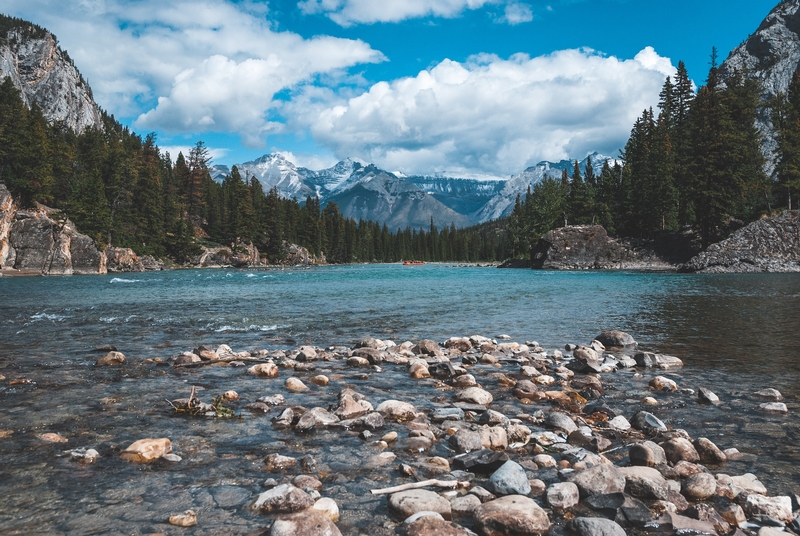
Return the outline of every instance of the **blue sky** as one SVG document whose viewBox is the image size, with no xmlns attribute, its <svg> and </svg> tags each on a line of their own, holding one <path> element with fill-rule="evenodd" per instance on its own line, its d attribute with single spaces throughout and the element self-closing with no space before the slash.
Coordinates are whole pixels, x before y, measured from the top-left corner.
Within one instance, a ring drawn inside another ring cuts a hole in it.
<svg viewBox="0 0 800 536">
<path fill-rule="evenodd" d="M 712 45 L 718 47 L 722 59 L 758 27 L 777 0 L 638 1 L 634 0 L 247 0 L 79 0 L 6 0 L 3 12 L 35 22 L 53 31 L 89 82 L 100 105 L 139 133 L 156 132 L 161 146 L 174 154 L 201 139 L 212 149 L 216 163 L 229 164 L 250 160 L 268 152 L 283 152 L 295 163 L 318 169 L 352 156 L 404 173 L 444 173 L 463 176 L 506 177 L 544 159 L 579 158 L 594 150 L 614 155 L 624 144 L 633 122 L 645 107 L 654 105 L 664 79 L 682 59 L 697 84 L 704 82 Z"/>
</svg>

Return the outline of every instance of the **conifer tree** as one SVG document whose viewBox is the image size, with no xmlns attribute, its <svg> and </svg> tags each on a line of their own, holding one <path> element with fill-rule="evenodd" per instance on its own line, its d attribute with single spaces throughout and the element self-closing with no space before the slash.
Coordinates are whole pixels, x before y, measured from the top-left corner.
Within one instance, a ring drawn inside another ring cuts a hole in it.
<svg viewBox="0 0 800 536">
<path fill-rule="evenodd" d="M 777 191 L 785 205 L 790 210 L 798 206 L 798 194 L 800 190 L 800 71 L 796 71 L 786 95 L 778 95 L 772 105 L 772 120 L 777 132 L 777 162 L 776 166 L 777 184 Z"/>
</svg>

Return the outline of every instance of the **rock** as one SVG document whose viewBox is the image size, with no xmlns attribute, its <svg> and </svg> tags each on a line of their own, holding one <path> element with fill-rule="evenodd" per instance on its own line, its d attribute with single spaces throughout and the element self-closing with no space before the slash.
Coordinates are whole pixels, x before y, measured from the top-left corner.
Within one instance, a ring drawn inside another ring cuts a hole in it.
<svg viewBox="0 0 800 536">
<path fill-rule="evenodd" d="M 629 451 L 629 457 L 632 465 L 653 467 L 651 466 L 662 465 L 667 463 L 666 455 L 662 447 L 650 441 L 645 441 L 632 445 Z"/>
<path fill-rule="evenodd" d="M 577 430 L 577 426 L 573 420 L 567 415 L 563 413 L 553 411 L 548 414 L 545 420 L 545 425 L 550 428 L 562 430 L 568 434 Z"/>
<path fill-rule="evenodd" d="M 720 401 L 719 397 L 711 391 L 705 388 L 700 388 L 698 392 L 698 401 L 703 404 L 718 404 Z"/>
<path fill-rule="evenodd" d="M 371 365 L 368 359 L 361 357 L 354 356 L 347 359 L 347 364 L 351 367 L 367 367 Z"/>
<path fill-rule="evenodd" d="M 359 340 L 353 345 L 353 349 L 365 348 L 369 348 L 379 350 L 384 346 L 383 342 L 377 339 L 368 337 Z"/>
<path fill-rule="evenodd" d="M 269 378 L 277 377 L 279 373 L 278 367 L 273 363 L 263 363 L 252 366 L 248 369 L 247 373 L 260 377 L 264 377 Z"/>
<path fill-rule="evenodd" d="M 755 397 L 771 401 L 778 402 L 782 400 L 783 398 L 782 394 L 777 390 L 772 388 L 768 388 L 752 393 Z"/>
<path fill-rule="evenodd" d="M 201 362 L 202 361 L 199 356 L 191 352 L 183 352 L 176 357 L 175 356 L 174 363 L 176 365 L 181 365 Z"/>
<path fill-rule="evenodd" d="M 409 437 L 409 438 L 396 442 L 396 449 L 414 453 L 423 452 L 431 448 L 433 443 L 431 439 L 427 437 Z"/>
<path fill-rule="evenodd" d="M 341 536 L 341 533 L 332 520 L 327 517 L 324 512 L 318 512 L 312 509 L 278 517 L 273 523 L 268 534 L 271 536 Z"/>
<path fill-rule="evenodd" d="M 577 372 L 584 372 L 588 373 L 595 372 L 601 372 L 603 368 L 603 360 L 594 349 L 584 346 L 579 346 L 573 350 L 573 360 L 565 365 L 571 370 Z"/>
<path fill-rule="evenodd" d="M 312 507 L 315 501 L 310 495 L 290 484 L 281 484 L 259 495 L 252 505 L 252 509 L 258 512 L 267 514 L 276 513 L 290 513 L 308 509 Z"/>
<path fill-rule="evenodd" d="M 476 495 L 470 494 L 464 495 L 450 499 L 452 513 L 456 516 L 472 516 L 473 510 L 482 504 L 480 499 Z"/>
<path fill-rule="evenodd" d="M 621 526 L 611 519 L 597 518 L 579 517 L 568 521 L 568 528 L 578 536 L 625 536 L 626 532 Z"/>
<path fill-rule="evenodd" d="M 684 496 L 691 501 L 702 501 L 711 497 L 715 494 L 717 487 L 717 482 L 713 475 L 706 473 L 698 473 L 689 477 L 683 482 L 681 491 Z"/>
<path fill-rule="evenodd" d="M 308 390 L 308 387 L 300 380 L 297 378 L 291 377 L 286 380 L 284 385 L 288 389 L 292 391 L 303 391 Z"/>
<path fill-rule="evenodd" d="M 676 464 L 681 461 L 686 461 L 692 463 L 696 463 L 700 461 L 699 454 L 692 444 L 688 439 L 678 437 L 669 440 L 661 444 L 662 448 L 664 449 L 667 460 L 672 464 Z"/>
<path fill-rule="evenodd" d="M 120 454 L 121 458 L 127 461 L 139 463 L 149 463 L 167 454 L 172 452 L 172 448 L 171 441 L 167 438 L 163 438 L 155 439 L 148 438 L 135 441 Z"/>
<path fill-rule="evenodd" d="M 101 366 L 118 366 L 124 364 L 126 361 L 125 355 L 120 352 L 112 351 L 97 360 L 96 365 Z"/>
<path fill-rule="evenodd" d="M 445 341 L 444 348 L 452 348 L 462 352 L 466 352 L 470 350 L 473 346 L 469 338 L 463 337 L 464 338 L 453 337 Z"/>
<path fill-rule="evenodd" d="M 68 439 L 56 433 L 44 433 L 36 436 L 43 441 L 51 443 L 64 443 L 68 442 Z"/>
<path fill-rule="evenodd" d="M 625 491 L 626 480 L 625 475 L 615 466 L 608 464 L 603 464 L 598 466 L 587 469 L 578 473 L 572 480 L 578 487 L 582 497 L 588 497 L 594 495 L 616 493 Z"/>
<path fill-rule="evenodd" d="M 295 458 L 274 453 L 269 455 L 264 458 L 265 468 L 266 471 L 271 472 L 282 471 L 286 469 L 295 467 L 299 461 Z"/>
<path fill-rule="evenodd" d="M 619 469 L 626 478 L 626 482 L 625 491 L 630 495 L 637 498 L 648 500 L 669 500 L 669 487 L 662 474 L 657 470 L 649 467 L 639 466 L 634 467 L 624 467 Z"/>
<path fill-rule="evenodd" d="M 352 356 L 361 358 L 365 359 L 372 365 L 377 365 L 383 363 L 383 354 L 379 350 L 371 348 L 360 348 L 352 351 Z"/>
<path fill-rule="evenodd" d="M 464 428 L 462 428 L 450 437 L 448 441 L 449 445 L 458 453 L 466 453 L 483 450 L 483 445 L 480 432 L 475 431 Z"/>
<path fill-rule="evenodd" d="M 428 366 L 428 370 L 430 375 L 435 378 L 444 379 L 448 379 L 453 377 L 457 374 L 456 370 L 450 362 L 439 362 L 437 363 L 433 363 Z"/>
<path fill-rule="evenodd" d="M 679 388 L 676 382 L 668 378 L 661 376 L 656 376 L 650 380 L 649 385 L 652 388 L 659 391 L 675 391 Z"/>
<path fill-rule="evenodd" d="M 481 504 L 474 512 L 474 520 L 477 531 L 484 535 L 500 535 L 535 536 L 546 534 L 551 524 L 545 511 L 532 499 L 519 495 L 509 495 Z"/>
<path fill-rule="evenodd" d="M 311 378 L 310 381 L 312 383 L 319 386 L 327 386 L 329 382 L 329 378 L 327 376 L 323 375 L 318 375 Z"/>
<path fill-rule="evenodd" d="M 72 460 L 77 461 L 83 464 L 90 464 L 95 462 L 100 456 L 96 450 L 92 448 L 80 448 L 69 451 L 70 457 Z"/>
<path fill-rule="evenodd" d="M 634 359 L 639 367 L 650 368 L 670 369 L 682 367 L 683 363 L 679 358 L 672 356 L 651 353 L 649 352 L 639 352 L 634 355 Z"/>
<path fill-rule="evenodd" d="M 418 355 L 420 354 L 433 356 L 441 354 L 441 350 L 439 346 L 435 341 L 429 340 L 422 340 L 410 350 L 414 353 Z"/>
<path fill-rule="evenodd" d="M 737 504 L 731 504 L 720 509 L 719 514 L 726 522 L 735 527 L 739 526 L 747 521 L 746 517 L 742 508 Z"/>
<path fill-rule="evenodd" d="M 712 442 L 706 438 L 699 438 L 692 443 L 698 453 L 700 462 L 705 464 L 716 465 L 724 463 L 727 461 L 727 456 Z"/>
<path fill-rule="evenodd" d="M 403 520 L 412 515 L 422 511 L 432 511 L 438 513 L 445 519 L 451 519 L 451 508 L 448 500 L 434 492 L 422 489 L 417 489 L 398 492 L 390 495 L 388 499 L 389 511 Z"/>
<path fill-rule="evenodd" d="M 342 393 L 339 398 L 339 403 L 333 413 L 342 420 L 354 419 L 355 418 L 373 411 L 372 405 L 367 401 L 362 399 L 356 400 L 350 393 Z"/>
<path fill-rule="evenodd" d="M 339 420 L 337 416 L 322 408 L 317 407 L 305 412 L 300 418 L 295 426 L 295 431 L 300 432 L 306 432 L 311 430 L 314 428 L 327 426 L 339 422 Z"/>
<path fill-rule="evenodd" d="M 426 363 L 422 361 L 417 361 L 410 364 L 408 372 L 411 378 L 418 379 L 430 377 L 430 373 L 428 367 Z"/>
<path fill-rule="evenodd" d="M 478 473 L 488 473 L 493 472 L 507 462 L 509 458 L 507 454 L 503 452 L 486 449 L 475 451 L 455 457 L 453 461 L 453 466 L 458 469 L 466 470 Z"/>
<path fill-rule="evenodd" d="M 776 519 L 785 523 L 791 522 L 794 518 L 792 511 L 792 502 L 790 497 L 786 496 L 768 497 L 757 494 L 749 494 L 744 507 L 745 512 L 750 516 L 759 515 L 765 515 Z"/>
<path fill-rule="evenodd" d="M 466 529 L 438 517 L 431 515 L 426 515 L 408 524 L 406 531 L 406 536 L 467 536 L 471 534 Z"/>
<path fill-rule="evenodd" d="M 540 396 L 538 392 L 538 386 L 529 380 L 522 380 L 517 382 L 512 392 L 514 396 L 520 399 L 538 400 Z"/>
<path fill-rule="evenodd" d="M 188 510 L 180 514 L 174 514 L 169 517 L 169 523 L 176 526 L 184 527 L 188 527 L 193 526 L 197 524 L 197 517 L 196 513 L 192 510 Z"/>
<path fill-rule="evenodd" d="M 336 426 L 354 430 L 365 429 L 373 431 L 380 428 L 384 427 L 385 423 L 383 416 L 377 412 L 372 412 L 354 419 L 342 420 L 335 424 Z"/>
<path fill-rule="evenodd" d="M 743 475 L 730 477 L 731 484 L 749 493 L 754 493 L 764 495 L 766 496 L 767 490 L 763 483 L 760 482 L 756 476 L 751 473 L 746 473 Z"/>
<path fill-rule="evenodd" d="M 302 346 L 298 349 L 298 353 L 295 359 L 298 361 L 303 362 L 313 361 L 319 358 L 316 349 L 311 346 Z"/>
<path fill-rule="evenodd" d="M 332 498 L 321 498 L 316 501 L 312 507 L 313 510 L 321 512 L 323 514 L 334 523 L 338 521 L 340 516 L 338 505 Z"/>
<path fill-rule="evenodd" d="M 387 400 L 378 405 L 376 410 L 385 416 L 387 419 L 400 422 L 413 420 L 417 414 L 416 408 L 412 404 L 395 400 Z"/>
<path fill-rule="evenodd" d="M 459 421 L 464 420 L 465 414 L 463 410 L 459 408 L 436 408 L 431 416 L 431 421 L 435 423 L 440 423 L 447 420 L 454 420 Z"/>
<path fill-rule="evenodd" d="M 495 450 L 505 450 L 508 446 L 508 440 L 506 430 L 501 427 L 497 426 L 495 427 L 485 427 L 480 429 L 479 432 L 481 444 L 483 448 L 487 448 Z"/>
<path fill-rule="evenodd" d="M 474 376 L 470 374 L 465 374 L 456 377 L 453 382 L 453 386 L 460 389 L 476 386 L 477 382 Z"/>
<path fill-rule="evenodd" d="M 525 470 L 516 462 L 509 460 L 493 473 L 489 479 L 490 487 L 495 494 L 500 496 L 507 495 L 529 495 L 531 488 Z"/>
<path fill-rule="evenodd" d="M 478 387 L 470 387 L 456 393 L 455 400 L 474 404 L 478 404 L 486 406 L 492 403 L 493 399 L 492 394 Z"/>
<path fill-rule="evenodd" d="M 547 489 L 545 495 L 547 504 L 555 510 L 564 511 L 571 509 L 579 503 L 580 499 L 579 489 L 574 483 L 570 482 L 552 483 Z"/>
<path fill-rule="evenodd" d="M 645 411 L 641 411 L 636 413 L 630 421 L 633 427 L 647 434 L 654 434 L 660 432 L 666 432 L 668 430 L 665 424 L 653 414 Z"/>
<path fill-rule="evenodd" d="M 611 330 L 613 331 L 605 331 L 599 334 L 595 339 L 601 343 L 606 347 L 618 347 L 633 346 L 637 344 L 633 337 L 628 333 L 621 331 Z"/>
<path fill-rule="evenodd" d="M 619 415 L 608 421 L 608 427 L 620 431 L 625 431 L 630 430 L 632 426 L 630 422 L 622 415 Z"/>
<path fill-rule="evenodd" d="M 788 413 L 788 408 L 784 403 L 780 402 L 769 402 L 767 403 L 763 403 L 758 406 L 758 410 L 764 413 L 775 414 L 784 414 Z"/>
</svg>

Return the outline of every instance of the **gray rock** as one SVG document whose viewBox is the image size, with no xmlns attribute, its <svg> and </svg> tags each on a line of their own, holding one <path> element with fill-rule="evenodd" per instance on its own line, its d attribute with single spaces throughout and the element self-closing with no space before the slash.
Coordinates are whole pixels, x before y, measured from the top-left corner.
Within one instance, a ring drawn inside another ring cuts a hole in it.
<svg viewBox="0 0 800 536">
<path fill-rule="evenodd" d="M 442 422 L 446 420 L 464 420 L 465 414 L 463 410 L 459 408 L 438 408 L 434 410 L 431 416 L 431 422 Z"/>
<path fill-rule="evenodd" d="M 514 461 L 509 460 L 493 473 L 489 479 L 489 484 L 494 493 L 500 496 L 509 495 L 527 495 L 532 491 L 524 468 Z"/>
<path fill-rule="evenodd" d="M 701 501 L 707 499 L 715 494 L 717 485 L 715 477 L 708 473 L 698 473 L 688 477 L 683 483 L 681 491 L 686 498 L 692 501 Z"/>
<path fill-rule="evenodd" d="M 639 352 L 634 355 L 634 358 L 638 366 L 646 368 L 653 368 L 668 369 L 679 368 L 683 366 L 683 361 L 674 356 L 650 353 L 651 352 Z"/>
<path fill-rule="evenodd" d="M 698 392 L 698 399 L 700 403 L 707 404 L 718 404 L 720 401 L 719 397 L 711 391 L 705 388 L 700 388 Z"/>
<path fill-rule="evenodd" d="M 568 528 L 579 536 L 625 536 L 626 532 L 620 525 L 610 519 L 579 517 L 569 521 Z"/>
<path fill-rule="evenodd" d="M 700 461 L 699 453 L 688 439 L 678 437 L 668 440 L 661 445 L 665 452 L 667 460 L 672 464 L 676 464 L 681 461 L 686 461 L 692 463 L 696 463 Z"/>
<path fill-rule="evenodd" d="M 614 330 L 610 331 L 605 331 L 598 335 L 595 339 L 607 347 L 619 347 L 632 346 L 637 344 L 633 337 L 629 334 L 625 332 Z"/>
<path fill-rule="evenodd" d="M 296 512 L 310 508 L 315 502 L 313 498 L 305 492 L 290 484 L 282 484 L 259 495 L 252 505 L 252 509 L 258 512 L 270 514 L 271 513 L 289 513 Z"/>
<path fill-rule="evenodd" d="M 580 499 L 580 495 L 578 487 L 572 482 L 552 483 L 547 489 L 545 495 L 547 503 L 554 509 L 564 511 L 571 509 L 579 503 Z"/>
<path fill-rule="evenodd" d="M 577 426 L 573 420 L 566 414 L 559 412 L 551 412 L 546 416 L 545 425 L 550 428 L 559 429 L 564 431 L 569 434 L 570 433 L 577 430 Z"/>
<path fill-rule="evenodd" d="M 269 536 L 341 536 L 341 533 L 334 523 L 324 513 L 311 510 L 304 511 L 278 517 L 273 523 L 269 532 Z"/>
<path fill-rule="evenodd" d="M 633 427 L 647 434 L 654 434 L 658 432 L 666 432 L 668 430 L 665 424 L 653 414 L 645 411 L 640 411 L 634 415 L 630 422 Z"/>
<path fill-rule="evenodd" d="M 430 511 L 438 513 L 445 519 L 451 519 L 451 506 L 448 500 L 434 492 L 422 489 L 417 489 L 398 492 L 390 495 L 388 499 L 388 504 L 390 512 L 402 519 L 406 519 L 410 516 L 423 511 Z"/>
<path fill-rule="evenodd" d="M 474 494 L 468 493 L 468 494 L 450 499 L 451 510 L 454 515 L 461 516 L 472 516 L 473 511 L 482 503 L 481 499 Z"/>
<path fill-rule="evenodd" d="M 669 500 L 669 487 L 665 479 L 659 471 L 653 468 L 640 466 L 638 467 L 632 467 L 620 468 L 620 471 L 625 475 L 626 481 L 625 491 L 632 496 L 642 499 L 649 500 Z"/>
<path fill-rule="evenodd" d="M 509 495 L 484 503 L 475 510 L 474 515 L 475 527 L 479 533 L 487 535 L 501 534 L 514 535 L 538 535 L 547 533 L 551 524 L 545 511 L 532 499 L 519 495 Z"/>
<path fill-rule="evenodd" d="M 616 466 L 609 464 L 603 464 L 577 473 L 571 480 L 578 486 L 582 497 L 588 497 L 593 495 L 617 493 L 625 491 L 626 480 L 625 476 Z"/>
<path fill-rule="evenodd" d="M 483 450 L 480 432 L 462 428 L 450 437 L 448 441 L 449 445 L 458 453 L 466 453 Z"/>
</svg>

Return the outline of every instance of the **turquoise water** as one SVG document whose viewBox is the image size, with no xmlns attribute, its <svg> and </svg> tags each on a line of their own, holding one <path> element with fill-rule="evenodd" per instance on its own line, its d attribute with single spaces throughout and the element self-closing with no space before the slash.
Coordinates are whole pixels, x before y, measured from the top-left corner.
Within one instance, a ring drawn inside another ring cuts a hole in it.
<svg viewBox="0 0 800 536">
<path fill-rule="evenodd" d="M 255 496 L 264 477 L 259 460 L 266 452 L 307 451 L 346 477 L 347 482 L 325 488 L 343 507 L 342 532 L 355 534 L 373 521 L 358 516 L 383 515 L 380 499 L 364 499 L 370 487 L 384 487 L 404 480 L 382 481 L 358 468 L 360 458 L 372 455 L 354 434 L 343 438 L 328 431 L 300 440 L 291 433 L 272 430 L 266 415 L 258 418 L 243 413 L 241 421 L 189 421 L 169 415 L 163 399 L 185 397 L 191 384 L 210 394 L 233 388 L 247 401 L 282 390 L 229 367 L 172 371 L 172 367 L 142 364 L 145 358 L 168 357 L 201 345 L 227 344 L 236 350 L 279 349 L 305 344 L 321 346 L 348 345 L 365 336 L 401 341 L 479 334 L 491 337 L 506 333 L 519 342 L 535 340 L 550 351 L 570 343 L 588 343 L 603 329 L 630 331 L 644 349 L 677 355 L 687 366 L 671 375 L 684 388 L 708 387 L 724 400 L 721 406 L 698 406 L 691 395 L 660 393 L 657 414 L 676 427 L 754 455 L 748 462 L 729 463 L 726 472 L 756 472 L 773 493 L 797 492 L 800 479 L 800 427 L 797 422 L 800 368 L 800 277 L 793 275 L 693 275 L 623 272 L 545 272 L 445 265 L 363 265 L 289 270 L 201 270 L 59 278 L 0 278 L 0 375 L 0 429 L 14 432 L 0 441 L 0 533 L 135 533 L 168 531 L 164 516 L 193 507 L 203 511 L 196 533 L 243 533 L 265 523 L 240 505 L 221 510 L 218 494 Z M 334 387 L 302 395 L 287 395 L 290 404 L 328 407 L 341 386 L 352 386 L 374 401 L 394 397 L 413 401 L 421 409 L 430 409 L 435 401 L 399 368 L 362 378 L 334 363 Z M 113 455 L 136 438 L 170 436 L 185 461 L 175 465 L 129 466 Z M 640 378 L 623 372 L 607 377 L 617 388 L 609 393 L 608 402 L 630 417 L 647 394 L 648 371 Z M 762 415 L 753 410 L 760 403 L 749 395 L 767 386 L 781 390 L 791 411 L 788 416 Z M 92 348 L 113 343 L 130 362 L 122 369 L 98 369 Z M 64 450 L 84 446 L 96 447 L 104 457 L 96 464 L 84 469 L 60 456 Z M 35 435 L 55 431 L 71 439 L 68 445 L 43 444 Z M 492 385 L 491 369 L 475 368 L 483 384 Z M 17 378 L 32 378 L 31 385 L 10 385 Z M 496 401 L 513 411 L 514 399 Z M 449 455 L 444 449 L 429 455 Z"/>
</svg>

